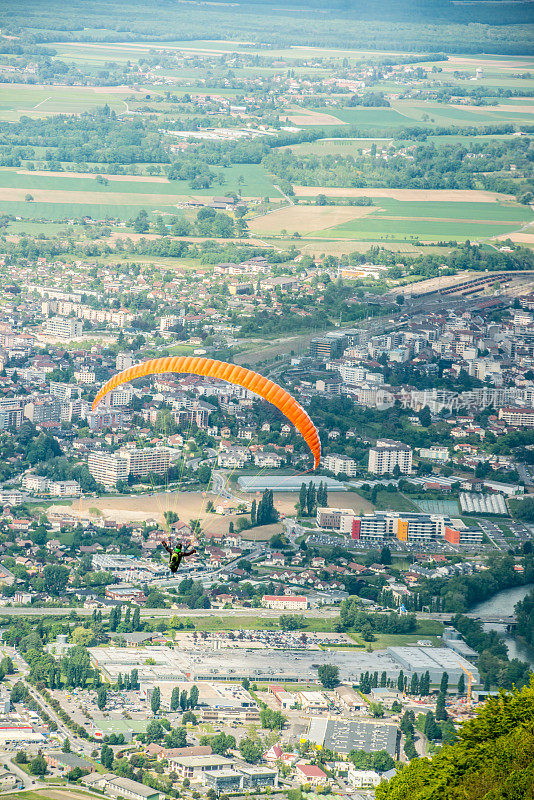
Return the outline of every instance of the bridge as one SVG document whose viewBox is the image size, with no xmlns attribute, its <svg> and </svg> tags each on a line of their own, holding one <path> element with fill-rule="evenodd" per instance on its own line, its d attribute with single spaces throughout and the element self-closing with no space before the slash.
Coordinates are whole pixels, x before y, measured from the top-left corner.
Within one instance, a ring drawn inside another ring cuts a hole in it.
<svg viewBox="0 0 534 800">
<path fill-rule="evenodd" d="M 497 624 L 504 625 L 511 628 L 517 625 L 517 618 L 513 615 L 508 616 L 504 615 L 487 615 L 475 612 L 466 612 L 461 615 L 479 621 L 484 624 Z M 417 612 L 416 617 L 423 619 L 430 619 L 439 621 L 445 624 L 452 624 L 453 614 L 449 613 L 427 612 Z"/>
</svg>

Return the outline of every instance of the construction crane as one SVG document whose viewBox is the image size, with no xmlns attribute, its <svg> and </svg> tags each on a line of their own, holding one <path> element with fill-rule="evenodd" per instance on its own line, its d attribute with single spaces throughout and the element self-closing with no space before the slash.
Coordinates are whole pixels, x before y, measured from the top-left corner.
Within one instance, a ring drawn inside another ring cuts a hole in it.
<svg viewBox="0 0 534 800">
<path fill-rule="evenodd" d="M 467 698 L 467 708 L 471 709 L 472 695 L 472 683 L 474 679 L 473 674 L 461 663 L 463 662 L 457 661 L 463 671 L 468 677 Z"/>
</svg>

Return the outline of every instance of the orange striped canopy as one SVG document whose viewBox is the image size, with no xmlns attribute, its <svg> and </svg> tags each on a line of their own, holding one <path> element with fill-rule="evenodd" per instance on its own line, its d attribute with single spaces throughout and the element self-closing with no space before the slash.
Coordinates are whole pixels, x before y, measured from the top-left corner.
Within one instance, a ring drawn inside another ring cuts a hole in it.
<svg viewBox="0 0 534 800">
<path fill-rule="evenodd" d="M 316 428 L 309 416 L 293 396 L 274 382 L 251 370 L 237 365 L 207 358 L 178 356 L 152 359 L 133 366 L 115 375 L 100 389 L 93 403 L 93 411 L 107 394 L 118 386 L 129 382 L 137 378 L 155 374 L 170 373 L 185 373 L 219 379 L 242 387 L 251 391 L 277 407 L 300 432 L 307 444 L 314 458 L 314 470 L 318 467 L 320 461 L 321 447 L 320 439 Z"/>
</svg>

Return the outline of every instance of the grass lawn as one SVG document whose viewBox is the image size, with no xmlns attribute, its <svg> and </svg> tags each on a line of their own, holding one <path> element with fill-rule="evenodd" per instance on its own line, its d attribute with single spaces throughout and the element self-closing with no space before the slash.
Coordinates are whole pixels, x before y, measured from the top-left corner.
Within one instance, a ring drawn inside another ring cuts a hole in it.
<svg viewBox="0 0 534 800">
<path fill-rule="evenodd" d="M 253 616 L 255 610 L 251 609 L 251 617 L 220 617 L 210 616 L 196 617 L 192 620 L 196 630 L 205 631 L 241 630 L 279 630 L 280 628 L 277 618 L 263 617 Z M 335 632 L 336 618 L 330 618 L 312 617 L 304 616 L 305 626 L 298 630 L 306 632 Z"/>
<path fill-rule="evenodd" d="M 390 492 L 383 490 L 377 493 L 375 505 L 376 510 L 412 511 L 418 511 L 417 507 L 405 496 L 397 492 Z"/>
<path fill-rule="evenodd" d="M 382 650 L 388 647 L 412 645 L 416 645 L 419 640 L 424 639 L 432 642 L 432 646 L 439 647 L 441 644 L 441 636 L 437 635 L 424 635 L 417 633 L 401 635 L 402 634 L 385 634 L 377 633 L 373 642 L 369 643 L 373 650 Z"/>
</svg>

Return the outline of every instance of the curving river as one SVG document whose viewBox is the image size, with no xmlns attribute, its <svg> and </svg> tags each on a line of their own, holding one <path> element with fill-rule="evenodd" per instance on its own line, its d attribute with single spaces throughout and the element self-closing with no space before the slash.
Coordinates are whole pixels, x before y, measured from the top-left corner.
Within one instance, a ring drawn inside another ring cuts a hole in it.
<svg viewBox="0 0 534 800">
<path fill-rule="evenodd" d="M 521 600 L 534 588 L 533 583 L 500 592 L 488 600 L 478 604 L 471 609 L 471 613 L 476 613 L 500 616 L 508 616 L 513 614 L 515 604 Z M 503 635 L 510 659 L 517 658 L 530 664 L 534 671 L 534 647 L 527 644 L 508 634 L 504 625 L 488 623 L 483 626 L 485 630 L 495 630 Z"/>
</svg>

